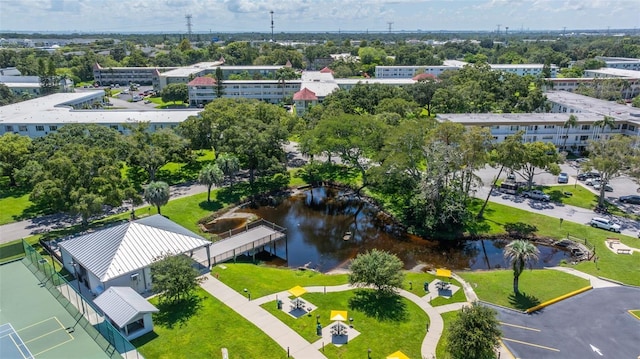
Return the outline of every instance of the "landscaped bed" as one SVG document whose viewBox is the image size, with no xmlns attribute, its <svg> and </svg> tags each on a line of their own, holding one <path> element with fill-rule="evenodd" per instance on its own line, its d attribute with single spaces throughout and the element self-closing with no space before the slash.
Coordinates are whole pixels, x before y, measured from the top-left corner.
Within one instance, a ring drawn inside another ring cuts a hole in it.
<svg viewBox="0 0 640 359">
<path fill-rule="evenodd" d="M 589 281 L 560 271 L 546 269 L 544 270 L 525 270 L 519 278 L 519 287 L 520 295 L 515 295 L 513 289 L 513 270 L 500 270 L 473 272 L 464 272 L 458 273 L 465 281 L 469 282 L 480 300 L 518 310 L 524 310 L 544 302 L 590 285 Z"/>
</svg>

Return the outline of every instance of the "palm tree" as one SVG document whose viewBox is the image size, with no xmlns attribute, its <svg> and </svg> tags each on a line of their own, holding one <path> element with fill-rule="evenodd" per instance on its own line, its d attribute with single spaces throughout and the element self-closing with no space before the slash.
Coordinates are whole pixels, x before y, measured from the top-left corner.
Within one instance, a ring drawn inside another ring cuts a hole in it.
<svg viewBox="0 0 640 359">
<path fill-rule="evenodd" d="M 519 277 L 523 271 L 526 264 L 539 259 L 539 249 L 532 243 L 525 240 L 514 240 L 505 247 L 504 254 L 505 259 L 507 259 L 512 266 L 514 275 L 513 286 L 514 292 L 516 295 L 520 294 L 518 287 L 518 283 Z"/>
<path fill-rule="evenodd" d="M 566 141 L 567 143 L 569 129 L 574 127 L 577 125 L 578 117 L 572 114 L 567 120 L 564 124 L 564 128 L 566 129 L 562 148 L 564 152 L 565 150 L 566 152 Z"/>
<path fill-rule="evenodd" d="M 232 188 L 233 186 L 234 178 L 235 174 L 239 171 L 240 167 L 239 161 L 237 157 L 232 154 L 226 153 L 221 153 L 216 159 L 216 164 L 222 171 L 224 175 L 229 177 L 230 183 Z"/>
<path fill-rule="evenodd" d="M 602 120 L 601 120 L 594 122 L 594 127 L 603 129 L 604 131 L 604 128 L 608 128 L 611 130 L 614 128 L 615 124 L 615 120 L 613 117 L 605 115 Z"/>
<path fill-rule="evenodd" d="M 207 202 L 210 203 L 210 195 L 211 189 L 214 184 L 219 186 L 223 181 L 224 175 L 222 171 L 217 164 L 209 164 L 202 168 L 198 177 L 198 182 L 207 186 L 208 193 L 207 196 Z"/>
<path fill-rule="evenodd" d="M 149 203 L 157 207 L 158 214 L 162 214 L 161 213 L 160 207 L 168 203 L 170 195 L 169 185 L 165 182 L 160 181 L 150 182 L 144 192 L 144 199 Z"/>
</svg>

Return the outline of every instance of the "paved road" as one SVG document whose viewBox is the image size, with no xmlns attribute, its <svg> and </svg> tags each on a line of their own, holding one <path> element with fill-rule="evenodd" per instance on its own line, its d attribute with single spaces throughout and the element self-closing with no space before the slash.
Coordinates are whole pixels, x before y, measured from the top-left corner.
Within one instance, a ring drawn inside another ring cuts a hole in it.
<svg viewBox="0 0 640 359">
<path fill-rule="evenodd" d="M 502 323 L 503 341 L 517 358 L 526 359 L 548 359 L 621 358 L 637 358 L 640 353 L 640 321 L 632 316 L 627 310 L 640 309 L 640 289 L 620 286 L 611 288 L 597 288 L 555 304 L 533 314 L 525 314 L 497 307 L 499 319 Z"/>
</svg>

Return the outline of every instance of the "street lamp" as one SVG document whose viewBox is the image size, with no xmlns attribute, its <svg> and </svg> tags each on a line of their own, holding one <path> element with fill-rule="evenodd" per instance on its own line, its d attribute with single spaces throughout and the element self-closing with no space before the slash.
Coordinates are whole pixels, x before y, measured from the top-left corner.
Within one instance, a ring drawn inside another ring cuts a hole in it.
<svg viewBox="0 0 640 359">
<path fill-rule="evenodd" d="M 316 324 L 320 324 L 319 321 L 320 316 L 318 313 L 316 316 Z"/>
<path fill-rule="evenodd" d="M 250 291 L 246 288 L 244 288 L 244 292 L 247 293 L 248 298 L 249 302 L 251 299 L 251 295 Z"/>
<path fill-rule="evenodd" d="M 368 352 L 368 359 L 371 359 L 371 353 L 372 351 L 369 347 Z"/>
</svg>

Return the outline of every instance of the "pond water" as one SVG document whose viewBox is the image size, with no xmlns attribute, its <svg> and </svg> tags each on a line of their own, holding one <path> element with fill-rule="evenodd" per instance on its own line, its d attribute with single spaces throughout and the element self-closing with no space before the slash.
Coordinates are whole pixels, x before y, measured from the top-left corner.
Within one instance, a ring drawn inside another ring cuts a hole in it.
<svg viewBox="0 0 640 359">
<path fill-rule="evenodd" d="M 286 228 L 288 240 L 288 266 L 293 268 L 304 266 L 324 272 L 343 267 L 359 253 L 375 248 L 395 253 L 403 262 L 408 270 L 421 262 L 433 267 L 444 267 L 452 269 L 484 269 L 505 268 L 509 266 L 503 259 L 503 248 L 509 242 L 493 240 L 463 241 L 442 241 L 428 240 L 403 233 L 391 233 L 389 225 L 382 224 L 378 217 L 378 212 L 370 205 L 345 196 L 337 190 L 321 187 L 286 198 L 276 206 L 264 206 L 254 209 L 243 209 L 242 212 L 249 212 Z M 570 256 L 560 249 L 543 246 L 538 246 L 540 253 L 540 260 L 532 266 L 536 268 L 556 265 L 563 259 L 569 260 Z M 284 244 L 278 244 L 276 253 L 281 259 L 285 257 Z"/>
</svg>

